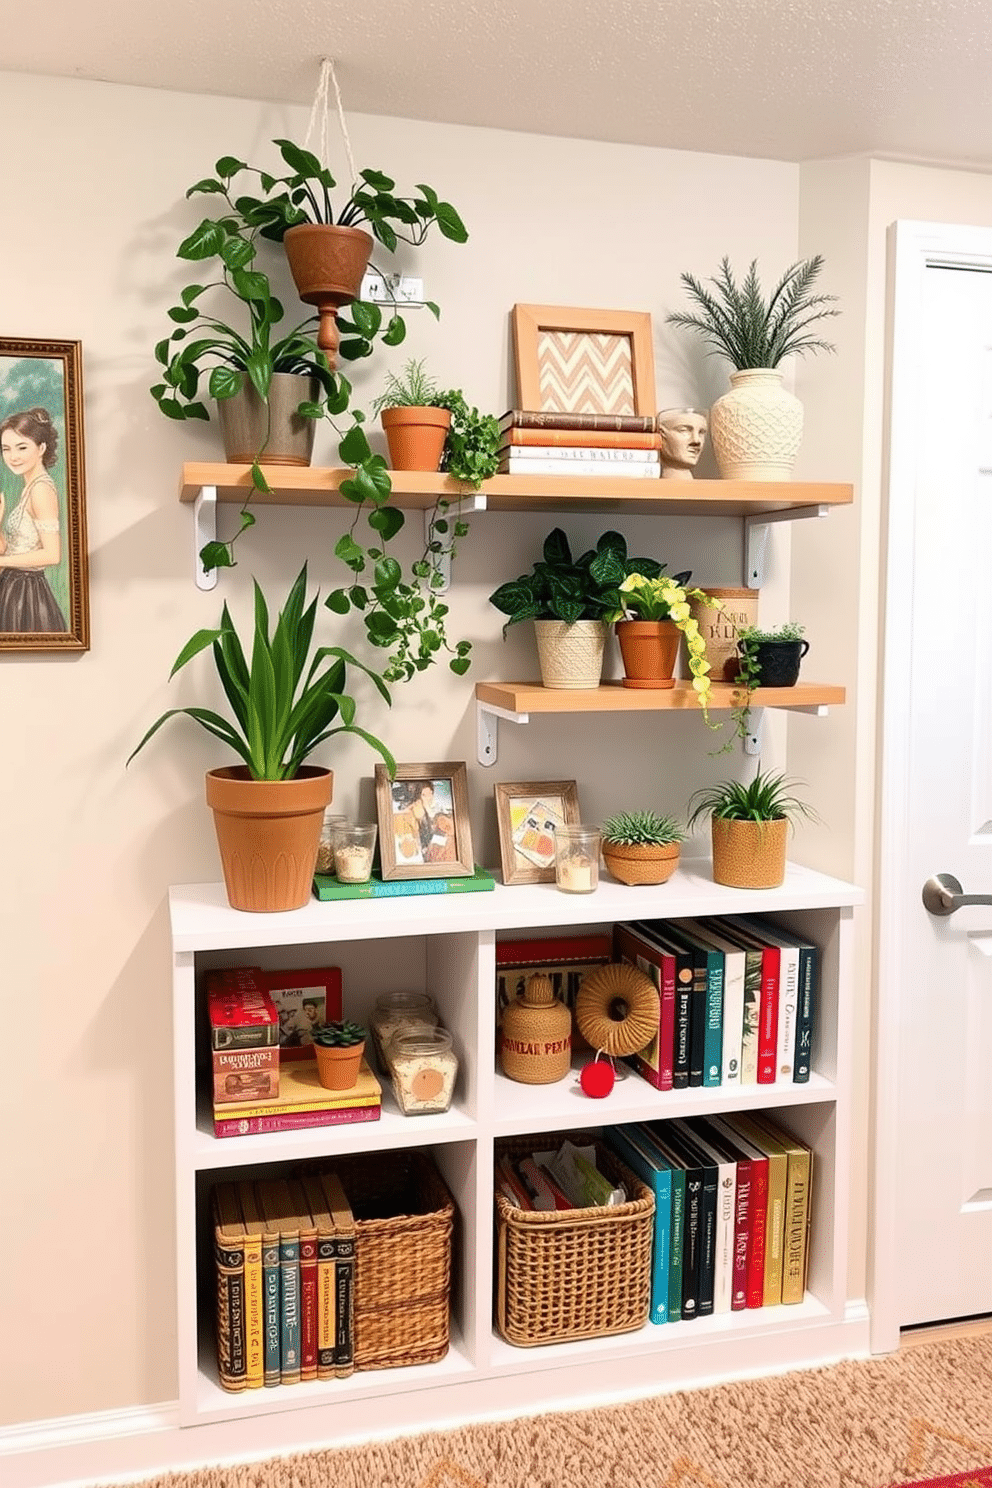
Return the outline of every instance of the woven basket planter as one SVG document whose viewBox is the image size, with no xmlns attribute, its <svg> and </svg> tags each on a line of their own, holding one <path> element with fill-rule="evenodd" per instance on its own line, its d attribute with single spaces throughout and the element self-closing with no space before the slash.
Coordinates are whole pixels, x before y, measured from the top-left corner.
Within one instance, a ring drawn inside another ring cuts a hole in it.
<svg viewBox="0 0 992 1488">
<path fill-rule="evenodd" d="M 604 621 L 592 620 L 579 620 L 570 625 L 558 620 L 535 620 L 534 624 L 543 686 L 553 689 L 593 689 L 599 686 L 602 674 L 605 646 L 608 628 Z"/>
<path fill-rule="evenodd" d="M 614 878 L 628 886 L 662 884 L 674 874 L 680 858 L 680 844 L 635 844 L 629 845 L 604 842 L 602 844 L 602 855 L 607 868 Z"/>
<path fill-rule="evenodd" d="M 784 881 L 786 864 L 786 848 L 789 823 L 785 818 L 772 821 L 743 821 L 722 819 L 714 816 L 711 820 L 711 833 L 714 881 L 725 886 L 758 889 L 778 887 Z"/>
</svg>

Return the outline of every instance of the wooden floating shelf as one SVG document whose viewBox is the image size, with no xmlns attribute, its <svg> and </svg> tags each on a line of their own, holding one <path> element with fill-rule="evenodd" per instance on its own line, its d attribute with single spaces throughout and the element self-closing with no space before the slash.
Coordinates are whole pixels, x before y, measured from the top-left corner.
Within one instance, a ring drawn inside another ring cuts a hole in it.
<svg viewBox="0 0 992 1488">
<path fill-rule="evenodd" d="M 745 517 L 822 506 L 843 506 L 853 502 L 853 485 L 842 483 L 792 483 L 707 480 L 670 481 L 589 475 L 527 477 L 500 475 L 484 482 L 478 494 L 449 476 L 423 472 L 390 472 L 393 488 L 390 500 L 400 509 L 431 509 L 439 496 L 498 512 L 593 510 Z M 242 504 L 247 496 L 257 505 L 346 506 L 351 505 L 340 493 L 339 484 L 353 473 L 347 469 L 324 467 L 262 466 L 272 494 L 253 491 L 249 465 L 193 462 L 183 466 L 180 490 L 180 502 L 193 503 L 205 486 L 215 488 L 218 502 Z"/>
<path fill-rule="evenodd" d="M 475 687 L 476 702 L 485 707 L 499 708 L 509 714 L 544 714 L 606 712 L 648 712 L 699 709 L 698 697 L 689 682 L 681 681 L 673 689 L 659 690 L 624 688 L 620 682 L 608 682 L 595 689 L 548 689 L 535 682 L 480 682 Z M 817 709 L 845 703 L 845 688 L 837 685 L 802 682 L 792 687 L 758 688 L 751 694 L 751 708 Z M 708 706 L 711 711 L 729 710 L 744 703 L 743 689 L 728 683 L 712 683 Z"/>
</svg>

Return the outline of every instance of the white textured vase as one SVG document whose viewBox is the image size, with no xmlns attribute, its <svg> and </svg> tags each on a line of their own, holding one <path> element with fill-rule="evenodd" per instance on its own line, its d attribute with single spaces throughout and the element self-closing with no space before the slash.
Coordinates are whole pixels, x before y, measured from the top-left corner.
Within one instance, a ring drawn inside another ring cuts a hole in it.
<svg viewBox="0 0 992 1488">
<path fill-rule="evenodd" d="M 570 624 L 556 620 L 535 620 L 534 624 L 543 685 L 547 688 L 589 689 L 598 687 L 601 679 L 608 626 L 605 622 L 594 620 L 580 620 Z"/>
<path fill-rule="evenodd" d="M 789 479 L 801 443 L 803 428 L 803 406 L 799 399 L 782 386 L 783 374 L 776 369 L 740 369 L 731 374 L 731 390 L 716 401 L 710 411 L 710 436 L 721 477 L 725 479 L 764 481 L 784 481 Z"/>
</svg>

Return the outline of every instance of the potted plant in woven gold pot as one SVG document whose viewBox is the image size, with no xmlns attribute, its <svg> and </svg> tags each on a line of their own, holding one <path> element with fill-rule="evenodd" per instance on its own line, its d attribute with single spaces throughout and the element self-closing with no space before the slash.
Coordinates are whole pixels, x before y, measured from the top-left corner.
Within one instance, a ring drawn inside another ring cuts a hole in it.
<svg viewBox="0 0 992 1488">
<path fill-rule="evenodd" d="M 395 770 L 393 757 L 381 741 L 354 723 L 355 703 L 344 691 L 347 664 L 365 672 L 388 704 L 391 698 L 380 677 L 339 646 L 314 646 L 313 636 L 317 599 L 306 605 L 307 568 L 305 564 L 292 586 L 270 637 L 268 607 L 257 581 L 254 585 L 254 628 L 250 664 L 225 603 L 219 629 L 198 631 L 186 644 L 172 668 L 171 678 L 209 645 L 234 721 L 204 707 L 173 708 L 159 716 L 129 757 L 128 764 L 169 718 L 185 713 L 239 755 L 244 764 L 211 769 L 206 775 L 206 798 L 213 811 L 229 903 L 237 910 L 284 911 L 302 907 L 310 898 L 324 812 L 332 797 L 333 775 L 329 769 L 304 763 L 319 745 L 340 732 L 360 735 Z"/>
<path fill-rule="evenodd" d="M 789 830 L 799 819 L 818 820 L 814 810 L 793 793 L 796 783 L 781 773 L 762 773 L 760 769 L 748 785 L 735 780 L 703 788 L 690 799 L 689 828 L 706 816 L 710 818 L 714 882 L 733 887 L 759 889 L 778 887 L 784 880 L 786 868 L 786 847 Z"/>
<path fill-rule="evenodd" d="M 612 816 L 603 823 L 601 829 L 601 850 L 606 867 L 614 878 L 627 885 L 659 884 L 667 881 L 677 869 L 685 833 L 682 827 L 670 816 L 651 810 L 638 810 Z"/>
</svg>

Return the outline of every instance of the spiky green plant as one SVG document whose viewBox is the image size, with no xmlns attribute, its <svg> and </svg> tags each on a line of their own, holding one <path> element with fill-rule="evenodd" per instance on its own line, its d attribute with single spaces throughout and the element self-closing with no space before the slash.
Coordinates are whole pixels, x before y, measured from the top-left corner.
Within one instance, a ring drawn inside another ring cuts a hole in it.
<svg viewBox="0 0 992 1488">
<path fill-rule="evenodd" d="M 682 843 L 685 836 L 684 830 L 673 817 L 647 809 L 613 815 L 600 827 L 603 842 L 625 846 L 653 845 L 657 846 Z"/>
<path fill-rule="evenodd" d="M 727 820 L 766 822 L 787 819 L 793 827 L 799 818 L 814 821 L 819 819 L 814 809 L 794 794 L 794 789 L 802 783 L 777 772 L 763 773 L 759 770 L 749 784 L 734 780 L 701 788 L 690 798 L 688 824 L 690 828 L 703 817 L 711 816 Z"/>
<path fill-rule="evenodd" d="M 425 369 L 425 359 L 408 359 L 401 373 L 387 373 L 383 391 L 375 399 L 372 406 L 374 415 L 379 416 L 384 409 L 396 407 L 426 407 L 439 406 L 438 401 L 441 393 L 437 383 Z"/>
<path fill-rule="evenodd" d="M 737 370 L 776 367 L 786 356 L 836 350 L 833 344 L 809 333 L 809 327 L 819 319 L 837 316 L 841 311 L 829 307 L 838 297 L 811 291 L 824 264 L 822 254 L 790 265 L 766 300 L 757 273 L 757 260 L 752 260 L 742 284 L 737 282 L 727 257 L 722 258 L 718 274 L 707 281 L 712 289 L 688 272 L 680 274 L 681 281 L 698 308 L 697 313 L 673 312 L 666 316 L 668 323 L 700 332 L 710 344 L 710 349 L 725 356 Z"/>
<path fill-rule="evenodd" d="M 364 1041 L 367 1037 L 367 1028 L 350 1021 L 332 1021 L 314 1030 L 314 1043 L 326 1047 L 352 1047 Z"/>
</svg>

